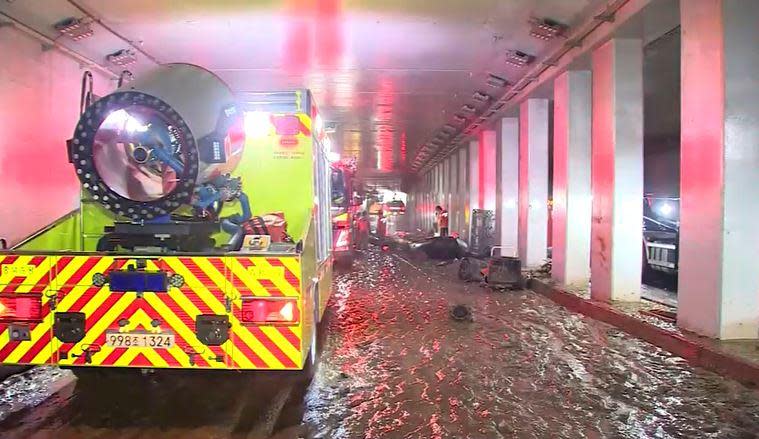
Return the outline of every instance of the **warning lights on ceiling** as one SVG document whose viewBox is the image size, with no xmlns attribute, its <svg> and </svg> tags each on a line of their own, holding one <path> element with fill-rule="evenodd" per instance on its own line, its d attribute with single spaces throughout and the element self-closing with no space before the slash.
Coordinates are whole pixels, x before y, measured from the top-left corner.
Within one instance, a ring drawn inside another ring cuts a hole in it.
<svg viewBox="0 0 759 439">
<path fill-rule="evenodd" d="M 534 58 L 533 56 L 518 50 L 512 50 L 507 52 L 506 63 L 515 66 L 520 67 L 525 66 L 532 62 Z"/>
<path fill-rule="evenodd" d="M 508 82 L 507 81 L 507 80 L 499 76 L 493 74 L 489 74 L 487 81 L 486 79 L 486 84 L 491 87 L 496 88 L 501 88 L 506 86 Z"/>
<path fill-rule="evenodd" d="M 548 18 L 542 19 L 532 19 L 530 22 L 531 25 L 530 36 L 543 40 L 550 40 L 563 34 L 566 28 L 564 25 Z"/>
<path fill-rule="evenodd" d="M 73 17 L 69 17 L 56 23 L 53 28 L 61 34 L 68 37 L 74 41 L 79 41 L 93 35 L 94 31 L 91 26 L 91 22 L 86 22 L 81 19 Z"/>
<path fill-rule="evenodd" d="M 133 64 L 137 61 L 136 55 L 134 51 L 130 49 L 122 49 L 106 56 L 106 60 L 111 63 L 118 66 L 124 66 L 128 65 Z"/>
</svg>

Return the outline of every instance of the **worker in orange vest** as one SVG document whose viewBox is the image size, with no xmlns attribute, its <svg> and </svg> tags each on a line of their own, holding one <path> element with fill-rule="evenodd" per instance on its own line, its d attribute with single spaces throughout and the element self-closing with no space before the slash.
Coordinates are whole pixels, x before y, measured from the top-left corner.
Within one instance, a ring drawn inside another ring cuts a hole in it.
<svg viewBox="0 0 759 439">
<path fill-rule="evenodd" d="M 439 205 L 435 207 L 435 212 L 439 234 L 439 236 L 448 236 L 448 212 Z"/>
</svg>

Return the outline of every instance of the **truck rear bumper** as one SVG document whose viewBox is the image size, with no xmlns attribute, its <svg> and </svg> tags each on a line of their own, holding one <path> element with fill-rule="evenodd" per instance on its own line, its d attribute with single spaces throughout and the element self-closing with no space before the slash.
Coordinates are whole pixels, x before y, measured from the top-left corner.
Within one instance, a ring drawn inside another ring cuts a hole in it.
<svg viewBox="0 0 759 439">
<path fill-rule="evenodd" d="M 147 257 L 141 258 L 94 255 L 0 255 L 0 300 L 12 305 L 17 298 L 40 298 L 39 316 L 21 319 L 0 311 L 0 364 L 45 364 L 65 366 L 206 369 L 271 370 L 296 370 L 302 368 L 309 350 L 315 302 L 309 295 L 302 295 L 299 257 L 227 256 Z M 146 259 L 147 270 L 178 275 L 183 281 L 181 286 L 170 285 L 165 292 L 111 291 L 111 286 L 98 283 L 98 276 L 133 265 L 139 259 Z M 290 304 L 286 315 L 291 321 L 255 321 L 249 304 Z"/>
</svg>

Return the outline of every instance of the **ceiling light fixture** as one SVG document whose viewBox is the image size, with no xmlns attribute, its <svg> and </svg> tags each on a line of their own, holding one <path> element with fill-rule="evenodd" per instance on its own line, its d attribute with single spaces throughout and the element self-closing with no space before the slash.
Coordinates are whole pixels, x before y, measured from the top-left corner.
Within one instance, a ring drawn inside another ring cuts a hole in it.
<svg viewBox="0 0 759 439">
<path fill-rule="evenodd" d="M 506 63 L 512 65 L 519 67 L 525 66 L 532 62 L 534 58 L 533 56 L 518 50 L 512 50 L 507 52 Z"/>
<path fill-rule="evenodd" d="M 118 66 L 124 66 L 132 64 L 137 61 L 136 56 L 134 51 L 130 49 L 122 49 L 106 56 L 106 60 L 111 63 Z"/>
<path fill-rule="evenodd" d="M 489 74 L 488 78 L 486 81 L 487 85 L 495 88 L 499 88 L 504 87 L 508 84 L 507 80 L 501 77 L 494 74 Z"/>
<path fill-rule="evenodd" d="M 472 98 L 476 101 L 481 102 L 486 102 L 490 100 L 491 98 L 490 96 L 484 93 L 478 91 L 473 94 Z"/>
<path fill-rule="evenodd" d="M 535 18 L 529 21 L 531 25 L 530 36 L 543 40 L 550 40 L 563 34 L 567 27 L 566 26 L 551 19 L 547 18 L 539 19 Z"/>
<path fill-rule="evenodd" d="M 467 105 L 462 106 L 461 111 L 468 113 L 474 113 L 476 110 L 476 108 L 472 106 L 467 104 Z"/>
<path fill-rule="evenodd" d="M 94 33 L 90 22 L 86 22 L 81 19 L 73 17 L 69 17 L 56 23 L 53 28 L 61 34 L 68 37 L 74 41 L 79 41 L 85 38 L 91 37 Z"/>
</svg>

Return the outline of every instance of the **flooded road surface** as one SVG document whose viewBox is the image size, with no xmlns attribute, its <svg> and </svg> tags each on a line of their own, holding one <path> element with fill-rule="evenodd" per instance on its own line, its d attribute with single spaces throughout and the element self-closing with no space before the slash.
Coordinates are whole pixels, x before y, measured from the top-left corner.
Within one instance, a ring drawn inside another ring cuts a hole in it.
<svg viewBox="0 0 759 439">
<path fill-rule="evenodd" d="M 316 438 L 576 438 L 593 437 L 755 438 L 759 433 L 759 393 L 704 370 L 692 368 L 683 360 L 605 324 L 569 312 L 545 298 L 530 292 L 495 292 L 455 280 L 455 266 L 440 267 L 427 263 L 421 272 L 397 256 L 372 253 L 364 267 L 337 277 L 330 311 L 328 337 L 321 368 L 307 396 L 305 419 Z M 473 312 L 472 322 L 453 321 L 448 313 L 453 304 L 466 304 Z"/>
<path fill-rule="evenodd" d="M 759 393 L 706 371 L 692 368 L 684 361 L 605 324 L 572 313 L 532 292 L 495 292 L 455 279 L 456 265 L 440 267 L 430 263 L 417 267 L 395 254 L 371 252 L 350 272 L 336 274 L 332 299 L 326 316 L 320 367 L 310 388 L 277 374 L 178 374 L 169 379 L 131 374 L 107 380 L 97 378 L 78 382 L 68 373 L 52 369 L 29 379 L 28 386 L 17 378 L 0 397 L 1 408 L 13 405 L 14 398 L 31 401 L 35 408 L 12 415 L 0 425 L 1 438 L 263 438 L 290 439 L 301 438 L 695 438 L 755 438 L 759 430 Z M 451 318 L 451 306 L 462 304 L 472 311 L 472 320 L 457 321 Z M 55 391 L 53 396 L 39 404 L 40 397 Z"/>
</svg>

